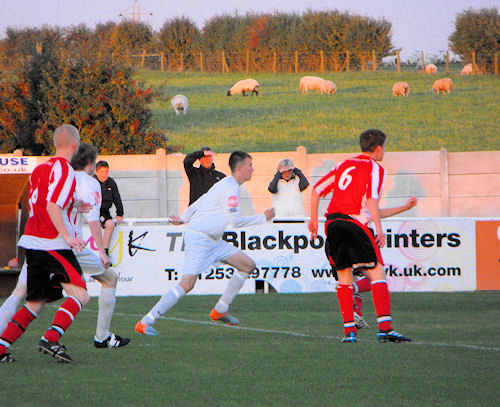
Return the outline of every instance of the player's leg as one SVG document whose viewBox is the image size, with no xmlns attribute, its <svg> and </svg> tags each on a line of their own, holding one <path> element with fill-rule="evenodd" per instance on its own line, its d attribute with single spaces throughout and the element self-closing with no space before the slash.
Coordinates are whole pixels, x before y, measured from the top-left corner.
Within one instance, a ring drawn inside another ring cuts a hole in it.
<svg viewBox="0 0 500 407">
<path fill-rule="evenodd" d="M 8 323 L 16 312 L 17 309 L 20 303 L 25 299 L 27 290 L 26 282 L 27 280 L 27 266 L 26 262 L 25 262 L 19 275 L 18 280 L 14 289 L 10 295 L 0 308 L 0 332 L 4 331 Z"/>
<path fill-rule="evenodd" d="M 167 291 L 147 314 L 136 324 L 135 329 L 137 332 L 145 335 L 158 335 L 158 332 L 153 327 L 155 321 L 175 306 L 180 298 L 181 298 L 193 289 L 198 278 L 198 274 L 184 274 L 179 284 L 176 285 Z"/>
<path fill-rule="evenodd" d="M 343 321 L 344 327 L 344 332 L 345 336 L 342 340 L 342 342 L 351 343 L 356 342 L 356 327 L 354 319 L 353 285 L 353 279 L 352 268 L 348 267 L 337 271 L 339 283 L 337 286 L 337 297 L 339 302 L 339 306 Z"/>
<path fill-rule="evenodd" d="M 384 270 L 382 264 L 378 263 L 373 269 L 369 269 L 364 272 L 371 282 L 372 294 L 373 301 L 377 317 L 377 321 L 379 329 L 377 336 L 380 342 L 385 342 L 389 341 L 394 342 L 408 342 L 412 340 L 405 337 L 392 329 L 391 305 L 390 296 Z"/>
<path fill-rule="evenodd" d="M 115 227 L 115 223 L 113 219 L 109 218 L 110 219 L 106 219 L 103 234 L 103 244 L 106 252 L 109 256 L 109 247 L 113 232 Z"/>
<path fill-rule="evenodd" d="M 210 318 L 215 321 L 220 321 L 230 325 L 238 325 L 239 321 L 228 313 L 230 307 L 234 299 L 239 292 L 250 275 L 256 267 L 255 262 L 249 257 L 238 249 L 235 253 L 224 259 L 224 262 L 232 266 L 236 269 L 229 281 L 222 296 L 221 297 L 210 314 Z M 226 248 L 229 250 L 234 251 L 234 246 L 230 245 Z"/>
<path fill-rule="evenodd" d="M 369 279 L 366 277 L 362 277 L 353 282 L 354 296 L 354 318 L 357 329 L 366 329 L 370 328 L 363 316 L 362 310 L 363 304 L 361 293 L 366 292 L 371 290 L 371 285 Z"/>
<path fill-rule="evenodd" d="M 46 301 L 42 299 L 43 300 L 29 301 L 15 313 L 7 324 L 6 328 L 0 333 L 0 363 L 10 363 L 16 360 L 6 351 L 25 331 L 30 323 L 38 316 L 45 306 Z"/>
</svg>

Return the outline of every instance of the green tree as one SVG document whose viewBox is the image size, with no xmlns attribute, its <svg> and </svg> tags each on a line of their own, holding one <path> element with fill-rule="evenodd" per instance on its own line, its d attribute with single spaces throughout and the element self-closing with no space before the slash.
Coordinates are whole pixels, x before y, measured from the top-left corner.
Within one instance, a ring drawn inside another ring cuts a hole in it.
<svg viewBox="0 0 500 407">
<path fill-rule="evenodd" d="M 0 149 L 5 152 L 14 148 L 23 148 L 27 154 L 42 155 L 51 154 L 51 136 L 54 129 L 62 123 L 71 123 L 79 129 L 83 141 L 94 144 L 102 154 L 150 153 L 161 147 L 165 147 L 165 137 L 151 128 L 151 112 L 148 106 L 153 97 L 152 91 L 135 82 L 132 77 L 132 71 L 112 64 L 110 58 L 96 58 L 92 49 L 77 46 L 71 50 L 46 51 L 36 55 L 19 74 L 19 81 L 11 84 L 5 81 L 1 81 L 0 94 L 0 105 L 2 112 L 0 119 L 0 139 L 8 137 L 9 143 L 0 143 Z M 17 101 L 13 107 L 7 103 L 9 97 Z M 12 134 L 16 135 L 15 147 L 12 140 Z"/>
<path fill-rule="evenodd" d="M 178 54 L 182 53 L 187 54 L 192 52 L 199 47 L 200 35 L 199 29 L 191 19 L 184 17 L 177 18 L 166 21 L 162 27 L 159 34 L 159 39 L 160 47 L 164 50 L 162 51 Z"/>
<path fill-rule="evenodd" d="M 500 51 L 500 18 L 497 8 L 484 8 L 479 10 L 475 10 L 471 8 L 457 15 L 455 23 L 455 31 L 450 35 L 449 40 L 451 50 L 462 58 L 466 62 L 472 62 L 472 52 L 476 52 L 476 63 L 480 69 L 486 72 L 492 72 L 493 68 L 494 54 Z"/>
<path fill-rule="evenodd" d="M 113 37 L 112 41 L 114 50 L 120 53 L 124 53 L 128 51 L 139 51 L 146 49 L 155 45 L 153 31 L 150 26 L 141 22 L 125 21 L 117 25 L 116 30 L 113 31 Z"/>
</svg>

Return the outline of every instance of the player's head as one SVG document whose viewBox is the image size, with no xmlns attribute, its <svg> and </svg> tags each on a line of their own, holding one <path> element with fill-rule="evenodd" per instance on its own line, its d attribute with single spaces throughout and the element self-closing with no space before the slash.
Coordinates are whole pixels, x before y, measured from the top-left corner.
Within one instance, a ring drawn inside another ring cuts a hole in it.
<svg viewBox="0 0 500 407">
<path fill-rule="evenodd" d="M 213 153 L 212 148 L 204 146 L 206 147 L 201 147 L 201 151 L 205 152 L 207 151 L 211 153 L 212 154 L 205 155 L 201 158 L 199 159 L 201 166 L 208 169 L 209 167 L 210 169 L 213 163 Z"/>
<path fill-rule="evenodd" d="M 243 151 L 234 151 L 229 158 L 229 166 L 231 170 L 233 176 L 240 184 L 251 179 L 252 173 L 253 173 L 252 158 L 249 154 Z"/>
<path fill-rule="evenodd" d="M 360 146 L 362 152 L 370 153 L 376 161 L 381 161 L 383 157 L 385 149 L 385 144 L 387 136 L 382 131 L 375 129 L 369 129 L 361 133 L 360 138 Z"/>
<path fill-rule="evenodd" d="M 71 151 L 73 156 L 77 152 L 80 142 L 80 136 L 77 128 L 72 125 L 68 124 L 63 124 L 57 128 L 54 132 L 53 137 L 53 141 L 56 151 Z"/>
<path fill-rule="evenodd" d="M 81 143 L 76 154 L 71 160 L 71 164 L 76 171 L 86 171 L 89 175 L 93 174 L 97 157 L 97 149 L 93 145 L 86 143 Z"/>
<path fill-rule="evenodd" d="M 292 170 L 295 168 L 293 163 L 291 159 L 287 158 L 281 160 L 278 165 L 277 170 L 281 172 L 282 176 L 283 179 L 288 180 L 292 177 Z"/>
<path fill-rule="evenodd" d="M 96 175 L 99 180 L 99 181 L 104 182 L 108 179 L 109 175 L 109 165 L 106 161 L 102 160 L 98 162 L 97 162 L 95 171 Z"/>
</svg>

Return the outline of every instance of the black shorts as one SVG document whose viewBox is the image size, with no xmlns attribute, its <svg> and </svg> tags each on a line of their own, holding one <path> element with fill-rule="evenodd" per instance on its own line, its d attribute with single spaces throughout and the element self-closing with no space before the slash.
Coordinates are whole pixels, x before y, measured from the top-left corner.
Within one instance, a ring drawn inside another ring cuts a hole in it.
<svg viewBox="0 0 500 407">
<path fill-rule="evenodd" d="M 376 266 L 377 262 L 383 265 L 382 257 L 373 235 L 368 228 L 355 219 L 343 214 L 330 214 L 327 218 L 326 229 L 327 241 L 325 245 L 325 250 L 331 265 L 338 270 L 342 270 L 351 267 L 355 274 L 363 269 L 370 269 Z"/>
<path fill-rule="evenodd" d="M 27 301 L 45 299 L 49 302 L 55 301 L 63 297 L 61 283 L 69 283 L 86 289 L 86 285 L 82 277 L 82 270 L 72 250 L 48 250 L 50 251 L 26 249 L 27 273 Z"/>
<path fill-rule="evenodd" d="M 109 211 L 109 210 L 107 211 L 101 211 L 99 220 L 100 220 L 101 226 L 104 230 L 106 221 L 112 219 L 112 217 Z"/>
</svg>

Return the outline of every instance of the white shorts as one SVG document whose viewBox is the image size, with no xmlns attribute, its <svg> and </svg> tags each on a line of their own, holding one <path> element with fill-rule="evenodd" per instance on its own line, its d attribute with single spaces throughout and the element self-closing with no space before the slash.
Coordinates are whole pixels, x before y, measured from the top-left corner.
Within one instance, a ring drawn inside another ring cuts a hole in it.
<svg viewBox="0 0 500 407">
<path fill-rule="evenodd" d="M 78 253 L 75 252 L 76 258 L 82 269 L 83 273 L 91 276 L 103 274 L 106 270 L 102 264 L 100 258 L 96 255 L 94 251 L 87 246 L 80 252 Z"/>
<path fill-rule="evenodd" d="M 241 251 L 233 245 L 223 240 L 215 240 L 203 234 L 186 230 L 184 234 L 185 254 L 183 274 L 190 275 L 198 275 L 202 273 L 209 272 L 212 265 L 217 262 L 223 261 Z"/>
</svg>

